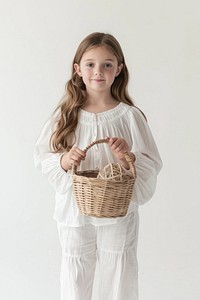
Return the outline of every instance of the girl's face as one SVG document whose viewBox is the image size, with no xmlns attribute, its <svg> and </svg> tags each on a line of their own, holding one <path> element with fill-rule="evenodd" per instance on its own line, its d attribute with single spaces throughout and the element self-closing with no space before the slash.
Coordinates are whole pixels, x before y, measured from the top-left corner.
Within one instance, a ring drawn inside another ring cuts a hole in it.
<svg viewBox="0 0 200 300">
<path fill-rule="evenodd" d="M 124 64 L 119 65 L 116 56 L 104 46 L 99 46 L 86 51 L 83 55 L 80 64 L 74 64 L 74 68 L 78 75 L 82 77 L 83 82 L 85 83 L 87 92 L 92 91 L 98 91 L 100 92 L 105 91 L 110 91 L 110 88 L 115 79 L 116 76 L 118 76 Z"/>
</svg>

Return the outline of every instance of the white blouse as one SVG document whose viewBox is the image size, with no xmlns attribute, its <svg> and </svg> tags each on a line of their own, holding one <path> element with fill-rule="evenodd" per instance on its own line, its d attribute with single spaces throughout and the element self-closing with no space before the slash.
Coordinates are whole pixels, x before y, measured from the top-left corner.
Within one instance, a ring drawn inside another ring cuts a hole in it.
<svg viewBox="0 0 200 300">
<path fill-rule="evenodd" d="M 79 119 L 75 134 L 76 134 L 76 141 L 75 146 L 83 149 L 94 141 L 100 139 L 107 137 L 121 137 L 125 139 L 128 144 L 130 149 L 135 155 L 136 159 L 135 164 L 137 175 L 131 202 L 129 206 L 128 213 L 137 209 L 139 204 L 143 204 L 151 199 L 155 191 L 157 176 L 162 166 L 162 162 L 159 153 L 152 135 L 147 123 L 140 111 L 136 107 L 130 106 L 121 101 L 116 107 L 107 111 L 95 114 L 80 109 L 79 114 Z M 46 176 L 55 189 L 56 197 L 54 216 L 55 220 L 64 225 L 71 226 L 82 226 L 89 223 L 95 225 L 99 225 L 114 224 L 127 217 L 114 218 L 97 218 L 80 215 L 72 189 L 72 179 L 70 171 L 66 172 L 61 168 L 60 161 L 62 154 L 58 153 L 52 153 L 49 145 L 49 141 L 54 128 L 54 120 L 52 117 L 44 127 L 36 143 L 34 155 L 35 164 Z M 85 160 L 81 162 L 80 170 L 91 169 L 97 169 L 102 170 L 104 166 L 110 162 L 116 162 L 115 158 L 112 154 L 107 144 L 100 144 L 94 146 L 88 150 Z"/>
</svg>

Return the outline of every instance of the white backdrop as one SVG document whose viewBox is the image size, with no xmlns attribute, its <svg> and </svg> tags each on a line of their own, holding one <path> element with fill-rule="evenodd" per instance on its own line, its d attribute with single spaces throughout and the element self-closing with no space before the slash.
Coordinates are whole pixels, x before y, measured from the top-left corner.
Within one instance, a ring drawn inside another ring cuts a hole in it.
<svg viewBox="0 0 200 300">
<path fill-rule="evenodd" d="M 33 150 L 36 139 L 44 123 L 63 95 L 65 83 L 68 79 L 72 59 L 79 42 L 88 34 L 94 31 L 104 31 L 115 35 L 122 45 L 131 76 L 130 85 L 130 92 L 136 103 L 146 114 L 165 165 L 159 176 L 156 194 L 150 202 L 140 208 L 140 234 L 138 250 L 139 266 L 140 300 L 200 300 L 199 280 L 200 266 L 199 211 L 200 207 L 199 184 L 200 153 L 199 122 L 197 76 L 200 63 L 199 56 L 199 22 L 197 1 L 161 0 L 122 0 L 84 0 L 57 0 L 0 0 L 0 34 L 1 38 L 0 55 L 0 99 L 1 103 L 0 116 L 0 186 L 0 199 L 1 203 L 0 218 L 0 296 L 2 300 L 59 300 L 59 275 L 61 254 L 57 233 L 56 224 L 52 218 L 54 206 L 54 193 L 46 179 L 33 166 Z"/>
</svg>

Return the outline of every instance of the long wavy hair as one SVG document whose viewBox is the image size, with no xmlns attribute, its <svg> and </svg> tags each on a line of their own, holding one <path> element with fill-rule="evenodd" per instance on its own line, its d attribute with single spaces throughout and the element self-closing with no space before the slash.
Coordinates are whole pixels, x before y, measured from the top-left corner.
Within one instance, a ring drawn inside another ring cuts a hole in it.
<svg viewBox="0 0 200 300">
<path fill-rule="evenodd" d="M 74 68 L 74 64 L 80 64 L 83 54 L 87 51 L 95 47 L 104 46 L 116 56 L 119 65 L 123 64 L 123 68 L 119 74 L 115 79 L 111 87 L 111 94 L 117 101 L 125 103 L 131 106 L 134 106 L 133 102 L 127 91 L 127 86 L 129 78 L 129 74 L 121 47 L 119 43 L 112 35 L 98 32 L 94 32 L 86 37 L 80 44 L 76 52 L 73 60 L 72 65 L 71 79 L 66 83 L 65 90 L 65 94 L 55 112 L 60 111 L 56 119 L 56 123 L 55 130 L 51 137 L 50 143 L 51 147 L 54 152 L 58 152 L 69 151 L 75 142 L 75 131 L 78 121 L 78 114 L 79 110 L 86 102 L 87 93 L 86 91 L 86 87 L 81 77 L 76 73 Z"/>
</svg>

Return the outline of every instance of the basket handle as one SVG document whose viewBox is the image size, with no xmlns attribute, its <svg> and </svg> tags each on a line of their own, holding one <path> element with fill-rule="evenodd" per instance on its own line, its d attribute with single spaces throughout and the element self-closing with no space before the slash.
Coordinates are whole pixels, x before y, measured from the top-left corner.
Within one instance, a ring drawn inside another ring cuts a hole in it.
<svg viewBox="0 0 200 300">
<path fill-rule="evenodd" d="M 136 177 L 136 172 L 134 164 L 131 158 L 126 151 L 124 154 L 124 158 L 125 158 L 129 166 L 134 178 Z M 108 143 L 109 139 L 101 139 L 97 140 L 88 145 L 88 146 L 83 150 L 86 154 L 88 150 L 92 147 L 97 144 L 106 143 Z M 78 167 L 73 164 L 72 167 L 72 175 L 74 175 L 76 171 L 77 168 Z"/>
</svg>

